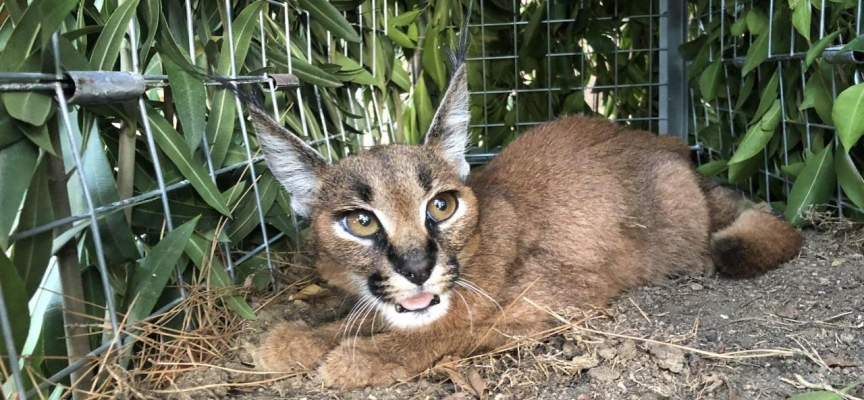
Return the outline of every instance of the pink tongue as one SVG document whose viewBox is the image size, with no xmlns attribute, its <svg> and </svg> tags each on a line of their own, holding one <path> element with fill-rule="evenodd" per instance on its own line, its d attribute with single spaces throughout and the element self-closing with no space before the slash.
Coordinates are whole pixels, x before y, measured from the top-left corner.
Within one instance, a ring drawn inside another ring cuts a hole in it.
<svg viewBox="0 0 864 400">
<path fill-rule="evenodd" d="M 402 301 L 400 305 L 404 308 L 412 311 L 422 309 L 428 307 L 433 299 L 433 295 L 429 293 L 424 292 L 414 296 Z"/>
</svg>

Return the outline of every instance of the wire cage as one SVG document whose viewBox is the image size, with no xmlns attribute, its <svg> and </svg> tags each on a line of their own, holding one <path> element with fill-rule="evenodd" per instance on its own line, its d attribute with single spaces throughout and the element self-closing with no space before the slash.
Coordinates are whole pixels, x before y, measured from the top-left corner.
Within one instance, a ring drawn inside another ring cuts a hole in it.
<svg viewBox="0 0 864 400">
<path fill-rule="evenodd" d="M 862 1 L 831 2 L 816 0 L 808 2 L 713 1 L 689 5 L 688 41 L 681 49 L 681 55 L 689 61 L 687 76 L 691 83 L 688 94 L 691 142 L 698 148 L 698 161 L 702 172 L 711 175 L 723 172 L 728 182 L 782 210 L 800 203 L 795 188 L 796 178 L 808 173 L 804 168 L 818 160 L 828 165 L 833 157 L 834 164 L 820 169 L 833 172 L 825 172 L 815 177 L 807 176 L 808 190 L 820 191 L 818 203 L 828 203 L 840 218 L 847 216 L 860 217 L 862 210 L 857 188 L 860 184 L 860 149 L 843 142 L 835 119 L 852 119 L 861 117 L 843 114 L 833 107 L 843 91 L 861 83 L 864 75 L 860 66 L 864 59 L 856 39 L 861 40 Z M 738 152 L 747 157 L 734 157 Z"/>
<path fill-rule="evenodd" d="M 49 0 L 35 1 L 28 7 L 22 2 L 3 2 L 0 31 L 0 127 L 0 280 L 0 322 L 3 339 L 3 393 L 8 397 L 58 396 L 72 383 L 89 388 L 90 361 L 119 346 L 129 346 L 137 325 L 173 309 L 197 286 L 229 288 L 246 281 L 259 288 L 276 287 L 284 255 L 300 248 L 305 234 L 286 195 L 264 163 L 240 102 L 220 85 L 260 85 L 271 115 L 333 162 L 376 144 L 420 142 L 447 80 L 447 47 L 455 41 L 471 1 L 443 0 L 431 3 L 393 0 L 337 1 L 145 1 L 67 2 L 48 13 Z M 756 1 L 481 0 L 472 2 L 468 61 L 474 146 L 468 152 L 469 163 L 483 164 L 520 132 L 566 113 L 598 114 L 639 129 L 689 138 L 703 174 L 722 176 L 757 196 L 780 205 L 792 196 L 794 181 L 823 150 L 841 145 L 821 101 L 835 101 L 843 90 L 862 81 L 860 48 L 840 50 L 861 35 L 861 1 L 806 1 L 811 37 L 801 38 L 804 26 L 786 0 Z M 745 162 L 731 163 L 744 134 L 767 112 L 782 112 L 775 134 Z M 825 201 L 837 205 L 841 215 L 860 212 L 851 190 L 838 179 Z M 241 296 L 230 292 L 221 300 L 241 316 L 251 312 Z M 826 42 L 813 68 L 807 46 Z M 766 93 L 785 106 L 760 111 Z M 754 67 L 750 52 L 764 45 L 768 50 Z M 845 165 L 858 172 L 860 145 Z M 223 77 L 217 82 L 188 72 L 195 69 Z"/>
</svg>

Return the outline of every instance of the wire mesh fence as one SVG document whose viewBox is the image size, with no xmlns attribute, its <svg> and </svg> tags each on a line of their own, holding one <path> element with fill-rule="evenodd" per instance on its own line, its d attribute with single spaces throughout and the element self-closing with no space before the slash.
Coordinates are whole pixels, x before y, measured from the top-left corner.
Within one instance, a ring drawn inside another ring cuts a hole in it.
<svg viewBox="0 0 864 400">
<path fill-rule="evenodd" d="M 861 1 L 832 2 L 815 0 L 797 2 L 709 1 L 701 7 L 691 6 L 688 44 L 682 47 L 682 54 L 691 62 L 688 77 L 692 83 L 689 94 L 691 139 L 699 148 L 699 163 L 706 174 L 723 174 L 727 180 L 785 212 L 786 216 L 794 221 L 806 194 L 819 198 L 809 203 L 829 203 L 839 217 L 849 216 L 860 218 L 862 212 L 860 192 L 861 151 L 852 140 L 842 140 L 855 133 L 847 133 L 846 124 L 862 117 L 854 114 L 838 96 L 849 88 L 852 95 L 864 77 L 861 65 L 864 60 L 860 45 L 862 9 Z"/>
<path fill-rule="evenodd" d="M 218 83 L 187 72 L 198 67 L 237 85 L 260 85 L 271 114 L 333 162 L 378 143 L 419 143 L 447 82 L 447 50 L 467 14 L 469 2 L 355 1 L 121 1 L 91 2 L 37 0 L 30 3 L 4 1 L 0 64 L 0 180 L 0 321 L 4 340 L 3 391 L 6 396 L 60 395 L 70 384 L 91 391 L 100 386 L 99 361 L 107 351 L 134 352 L 136 327 L 174 308 L 199 286 L 226 289 L 221 303 L 246 319 L 255 316 L 235 286 L 245 282 L 261 290 L 279 286 L 280 269 L 298 252 L 307 233 L 290 208 L 290 200 L 263 162 L 239 100 Z M 759 2 L 653 0 L 642 2 L 587 0 L 578 1 L 475 0 L 468 57 L 474 142 L 468 161 L 481 164 L 525 129 L 567 113 L 595 113 L 644 130 L 690 137 L 703 173 L 718 175 L 781 207 L 792 197 L 793 183 L 824 150 L 841 144 L 825 114 L 825 103 L 862 80 L 858 48 L 842 53 L 841 46 L 860 36 L 861 2 L 807 2 L 813 37 L 801 38 L 802 23 L 789 24 L 798 11 L 785 1 Z M 767 113 L 782 113 L 765 144 L 742 162 L 733 162 L 747 132 Z M 842 212 L 861 212 L 838 170 L 830 197 Z M 104 85 L 121 75 L 75 75 L 75 71 L 106 71 L 131 74 L 133 83 Z M 851 171 L 860 171 L 860 145 L 847 153 Z M 807 45 L 828 42 L 811 67 Z M 751 69 L 751 50 L 764 45 L 768 53 Z M 760 111 L 763 96 L 782 105 Z"/>
</svg>

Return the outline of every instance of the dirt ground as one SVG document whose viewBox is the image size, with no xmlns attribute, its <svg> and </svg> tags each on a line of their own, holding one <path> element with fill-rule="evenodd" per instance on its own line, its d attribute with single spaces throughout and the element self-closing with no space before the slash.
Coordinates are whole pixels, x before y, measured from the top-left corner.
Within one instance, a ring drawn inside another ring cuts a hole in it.
<svg viewBox="0 0 864 400">
<path fill-rule="evenodd" d="M 260 332 L 279 320 L 302 317 L 311 320 L 344 307 L 336 296 L 289 302 L 286 295 L 262 309 L 256 322 L 249 324 L 236 338 L 237 347 L 216 367 L 205 368 L 188 374 L 176 383 L 186 390 L 175 397 L 254 399 L 288 398 L 301 399 L 466 399 L 477 397 L 495 399 L 784 399 L 826 384 L 837 390 L 864 378 L 864 259 L 859 245 L 844 235 L 808 231 L 800 258 L 758 279 L 734 281 L 711 277 L 681 279 L 623 294 L 603 311 L 589 313 L 590 319 L 552 336 L 498 354 L 479 357 L 427 372 L 423 377 L 391 387 L 344 391 L 324 388 L 313 373 L 266 383 L 255 383 L 268 377 L 240 372 L 249 369 L 249 357 L 242 347 L 255 344 Z M 864 399 L 864 389 L 860 384 L 848 393 Z M 207 385 L 211 387 L 195 391 L 188 389 Z M 567 315 L 573 321 L 582 315 Z M 757 351 L 744 355 L 737 351 Z"/>
</svg>

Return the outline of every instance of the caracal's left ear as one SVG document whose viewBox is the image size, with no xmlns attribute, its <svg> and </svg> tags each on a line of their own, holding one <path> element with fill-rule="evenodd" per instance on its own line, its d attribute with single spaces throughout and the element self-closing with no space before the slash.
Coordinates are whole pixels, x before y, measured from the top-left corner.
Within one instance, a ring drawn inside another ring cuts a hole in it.
<svg viewBox="0 0 864 400">
<path fill-rule="evenodd" d="M 470 114 L 467 100 L 469 96 L 465 63 L 461 62 L 457 66 L 451 79 L 449 86 L 433 119 L 425 138 L 425 145 L 437 148 L 457 170 L 463 180 L 468 176 L 470 168 L 465 158 L 465 151 L 469 142 L 468 126 L 470 121 Z"/>
</svg>

